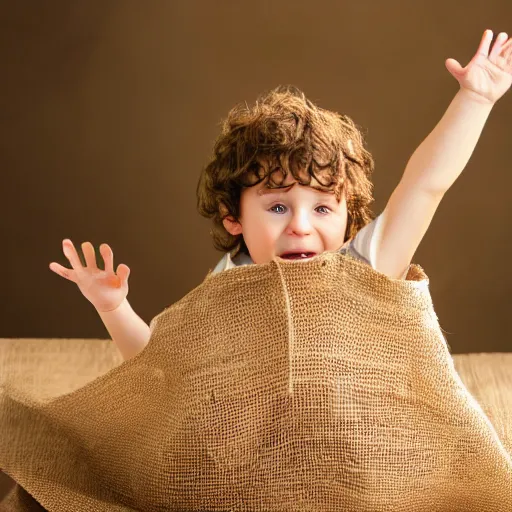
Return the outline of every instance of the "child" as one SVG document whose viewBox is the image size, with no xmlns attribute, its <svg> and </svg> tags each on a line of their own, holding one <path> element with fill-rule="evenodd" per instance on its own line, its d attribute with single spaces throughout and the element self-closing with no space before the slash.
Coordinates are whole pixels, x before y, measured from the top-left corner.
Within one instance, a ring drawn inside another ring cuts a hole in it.
<svg viewBox="0 0 512 512">
<path fill-rule="evenodd" d="M 268 263 L 276 257 L 309 259 L 325 251 L 348 251 L 391 279 L 405 279 L 414 254 L 426 231 L 443 196 L 461 173 L 470 157 L 493 105 L 512 85 L 512 41 L 506 33 L 500 33 L 491 48 L 493 32 L 486 30 L 475 55 L 465 68 L 452 58 L 446 61 L 447 70 L 459 81 L 460 88 L 440 122 L 410 158 L 402 178 L 381 214 L 375 218 L 369 208 L 372 198 L 370 176 L 373 169 L 373 159 L 364 147 L 361 134 L 349 118 L 317 107 L 296 88 L 280 87 L 261 97 L 254 108 L 237 107 L 230 112 L 214 150 L 214 158 L 201 175 L 197 189 L 199 213 L 214 220 L 213 238 L 215 247 L 227 253 L 212 271 L 216 273 L 239 265 Z M 86 264 L 84 268 L 71 241 L 63 240 L 63 250 L 72 267 L 68 269 L 53 261 L 49 269 L 76 283 L 83 294 L 94 306 L 124 358 L 129 359 L 139 353 L 149 342 L 151 329 L 132 309 L 127 300 L 129 268 L 121 263 L 114 272 L 112 249 L 105 243 L 100 246 L 106 270 L 98 270 L 92 244 L 86 241 L 82 246 Z"/>
<path fill-rule="evenodd" d="M 64 383 L 61 368 L 76 368 L 72 358 L 85 352 L 56 343 L 42 353 L 24 344 L 7 344 L 5 382 L 0 382 L 0 466 L 28 493 L 50 510 L 406 510 L 509 511 L 512 506 L 512 460 L 492 424 L 458 377 L 442 339 L 425 278 L 415 280 L 415 264 L 408 267 L 441 199 L 464 168 L 494 103 L 510 88 L 512 81 L 512 40 L 500 33 L 491 50 L 492 33 L 486 30 L 476 55 L 465 69 L 451 58 L 445 63 L 461 87 L 440 123 L 412 156 L 383 213 L 374 219 L 370 212 L 372 159 L 362 145 L 362 137 L 349 118 L 317 108 L 296 88 L 278 88 L 260 99 L 255 107 L 231 111 L 215 149 L 215 155 L 198 182 L 198 208 L 203 215 L 215 217 L 214 243 L 226 253 L 213 272 L 221 272 L 238 265 L 257 264 L 212 276 L 154 319 L 153 331 L 133 311 L 127 301 L 129 268 L 121 263 L 114 272 L 112 250 L 104 243 L 100 248 L 106 270 L 98 270 L 92 244 L 84 242 L 85 269 L 69 239 L 62 244 L 72 269 L 52 263 L 50 269 L 75 283 L 99 313 L 124 359 L 132 359 L 104 373 L 93 367 L 97 362 L 82 365 L 79 378 Z M 336 254 L 339 249 L 367 261 L 371 267 Z M 288 258 L 316 258 L 310 262 L 284 262 Z"/>
</svg>

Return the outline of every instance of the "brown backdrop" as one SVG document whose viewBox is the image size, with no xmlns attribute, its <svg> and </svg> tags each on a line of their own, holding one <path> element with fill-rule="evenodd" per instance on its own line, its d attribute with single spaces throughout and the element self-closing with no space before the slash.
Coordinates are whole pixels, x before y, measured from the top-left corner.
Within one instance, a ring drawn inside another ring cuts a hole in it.
<svg viewBox="0 0 512 512">
<path fill-rule="evenodd" d="M 346 113 L 367 131 L 368 146 L 375 158 L 375 212 L 380 212 L 400 178 L 410 155 L 442 116 L 458 87 L 444 67 L 444 60 L 451 56 L 466 64 L 475 51 L 485 28 L 512 32 L 512 4 L 509 0 L 463 2 L 452 0 L 364 2 L 302 1 L 115 1 L 70 2 L 60 1 L 1 3 L 1 101 L 2 239 L 1 266 L 3 273 L 0 337 L 108 337 L 102 323 L 73 283 L 66 281 L 47 269 L 50 261 L 65 263 L 60 241 L 68 236 L 78 245 L 87 239 L 97 246 L 106 241 L 113 247 L 116 264 L 124 262 L 131 268 L 129 301 L 146 321 L 195 287 L 223 255 L 213 249 L 209 236 L 210 223 L 195 212 L 195 189 L 200 170 L 208 158 L 222 118 L 237 101 L 253 101 L 259 93 L 284 82 L 297 85 L 323 107 Z M 511 350 L 510 298 L 512 280 L 506 266 L 511 249 L 509 224 L 511 219 L 510 130 L 512 99 L 509 93 L 496 105 L 468 167 L 446 195 L 414 259 L 426 270 L 439 319 L 454 353 Z"/>
</svg>

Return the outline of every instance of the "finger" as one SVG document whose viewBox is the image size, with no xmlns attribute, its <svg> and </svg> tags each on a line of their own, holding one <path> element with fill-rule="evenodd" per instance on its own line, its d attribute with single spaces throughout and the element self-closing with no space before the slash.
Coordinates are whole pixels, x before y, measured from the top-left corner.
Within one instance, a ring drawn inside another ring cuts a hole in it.
<svg viewBox="0 0 512 512">
<path fill-rule="evenodd" d="M 89 242 L 85 242 L 81 245 L 84 256 L 86 263 L 87 268 L 92 269 L 97 269 L 97 266 L 95 253 L 93 245 Z"/>
<path fill-rule="evenodd" d="M 456 77 L 462 73 L 463 69 L 459 62 L 454 59 L 450 58 L 445 61 L 445 65 L 449 72 Z"/>
<path fill-rule="evenodd" d="M 51 262 L 49 266 L 50 270 L 65 278 L 66 279 L 76 283 L 76 279 L 74 270 L 68 269 L 59 264 L 55 262 Z"/>
<path fill-rule="evenodd" d="M 486 58 L 489 54 L 490 45 L 492 41 L 493 37 L 493 32 L 490 30 L 486 30 L 483 35 L 478 49 L 476 54 L 483 54 Z"/>
<path fill-rule="evenodd" d="M 512 38 L 510 38 L 502 47 L 501 52 L 503 57 L 506 58 L 510 57 L 510 55 L 512 52 Z"/>
<path fill-rule="evenodd" d="M 128 266 L 124 264 L 119 264 L 121 265 L 118 265 L 116 273 L 117 275 L 120 279 L 122 283 L 126 282 L 128 279 L 130 272 L 130 270 Z"/>
<path fill-rule="evenodd" d="M 495 42 L 489 55 L 489 58 L 492 60 L 496 58 L 500 53 L 503 45 L 508 39 L 508 35 L 506 33 L 502 32 L 497 37 Z"/>
<path fill-rule="evenodd" d="M 105 271 L 114 273 L 113 264 L 113 252 L 109 245 L 104 243 L 100 245 L 100 252 L 103 258 L 105 267 Z"/>
<path fill-rule="evenodd" d="M 508 72 L 511 73 L 512 73 L 512 51 L 511 49 L 508 53 L 507 57 L 506 55 L 506 60 L 508 68 Z"/>
<path fill-rule="evenodd" d="M 63 250 L 64 254 L 69 261 L 71 265 L 74 270 L 79 271 L 83 270 L 83 267 L 75 248 L 73 244 L 68 238 L 63 241 Z"/>
</svg>

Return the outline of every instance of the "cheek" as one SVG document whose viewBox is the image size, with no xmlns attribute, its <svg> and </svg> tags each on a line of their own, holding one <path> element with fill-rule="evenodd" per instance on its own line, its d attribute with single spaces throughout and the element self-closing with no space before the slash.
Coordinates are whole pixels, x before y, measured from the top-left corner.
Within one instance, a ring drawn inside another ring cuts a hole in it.
<svg viewBox="0 0 512 512">
<path fill-rule="evenodd" d="M 253 237 L 257 238 L 263 242 L 268 242 L 273 240 L 278 237 L 279 230 L 279 226 L 275 224 L 277 223 L 265 222 L 264 216 L 259 220 L 258 224 L 253 227 Z"/>
<path fill-rule="evenodd" d="M 269 247 L 273 246 L 276 241 L 280 236 L 282 231 L 282 226 L 276 222 L 271 222 L 262 215 L 258 220 L 252 223 L 250 233 L 251 240 L 253 245 L 257 246 L 259 250 L 267 251 Z"/>
<path fill-rule="evenodd" d="M 338 238 L 343 238 L 346 230 L 347 224 L 347 219 L 345 216 L 341 216 L 335 220 L 337 221 L 330 223 L 328 230 L 330 237 L 337 239 Z"/>
<path fill-rule="evenodd" d="M 265 240 L 269 238 L 272 231 L 273 226 L 267 222 L 264 215 L 258 215 L 246 220 L 244 227 L 244 236 L 245 236 L 253 241 L 257 242 Z"/>
</svg>

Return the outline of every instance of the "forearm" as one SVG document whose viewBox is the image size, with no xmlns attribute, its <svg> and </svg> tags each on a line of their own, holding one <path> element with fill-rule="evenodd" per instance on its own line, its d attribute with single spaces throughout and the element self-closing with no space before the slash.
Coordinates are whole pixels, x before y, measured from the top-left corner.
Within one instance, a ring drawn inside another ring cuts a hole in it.
<svg viewBox="0 0 512 512">
<path fill-rule="evenodd" d="M 132 358 L 144 349 L 148 342 L 150 337 L 150 328 L 134 311 L 126 299 L 114 310 L 109 312 L 98 312 L 102 320 L 114 343 L 115 343 L 125 360 Z"/>
<path fill-rule="evenodd" d="M 461 173 L 471 156 L 492 108 L 493 104 L 480 100 L 472 93 L 461 88 L 456 95 L 442 118 L 433 130 L 412 155 L 405 169 L 402 182 L 438 194 L 444 194 L 452 185 Z"/>
</svg>

